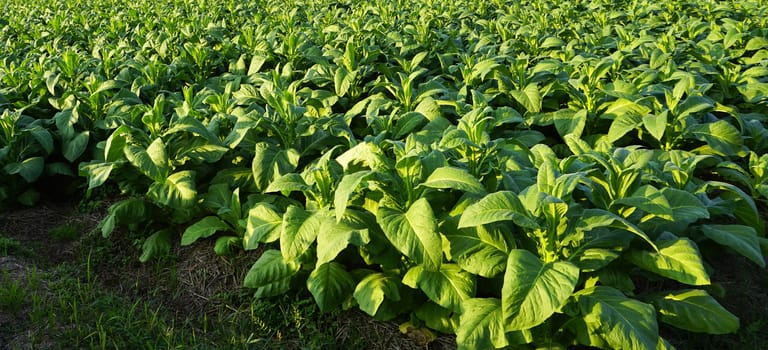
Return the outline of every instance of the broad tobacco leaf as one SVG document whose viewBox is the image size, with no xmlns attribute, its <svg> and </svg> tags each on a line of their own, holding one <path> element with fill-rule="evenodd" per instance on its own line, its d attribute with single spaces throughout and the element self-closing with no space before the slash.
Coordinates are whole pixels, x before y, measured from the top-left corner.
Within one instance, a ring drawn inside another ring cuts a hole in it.
<svg viewBox="0 0 768 350">
<path fill-rule="evenodd" d="M 319 264 L 307 279 L 307 287 L 312 294 L 322 313 L 331 311 L 337 308 L 346 300 L 351 297 L 355 288 L 355 282 L 352 277 L 341 264 L 334 262 Z"/>
<path fill-rule="evenodd" d="M 287 292 L 290 288 L 290 282 L 293 276 L 299 271 L 300 265 L 296 262 L 284 260 L 280 251 L 276 250 L 266 250 L 252 266 L 244 280 L 244 286 L 248 288 L 257 288 L 256 297 L 260 298 L 279 295 Z"/>
<path fill-rule="evenodd" d="M 515 193 L 508 191 L 499 191 L 488 195 L 476 203 L 469 206 L 461 216 L 458 227 L 462 228 L 476 226 L 501 221 L 510 220 L 519 226 L 527 228 L 537 228 L 538 226 L 535 220 L 526 209 Z"/>
<path fill-rule="evenodd" d="M 191 170 L 176 172 L 169 176 L 162 181 L 153 183 L 150 187 L 147 193 L 148 197 L 152 198 L 154 202 L 172 208 L 189 208 L 196 204 L 197 194 L 195 186 L 195 172 Z"/>
<path fill-rule="evenodd" d="M 280 247 L 283 257 L 287 261 L 293 261 L 303 256 L 315 241 L 323 221 L 331 218 L 329 211 L 324 209 L 313 212 L 307 211 L 297 206 L 289 206 L 283 217 L 282 230 L 280 237 Z"/>
<path fill-rule="evenodd" d="M 445 189 L 454 189 L 472 193 L 485 193 L 485 188 L 480 182 L 480 181 L 470 174 L 466 170 L 454 167 L 447 166 L 435 169 L 420 186 Z"/>
<path fill-rule="evenodd" d="M 510 252 L 502 290 L 502 306 L 504 323 L 507 330 L 523 330 L 532 328 L 544 322 L 563 306 L 573 292 L 579 277 L 579 268 L 569 262 L 556 262 L 544 263 L 531 252 L 521 249 L 515 249 Z"/>
<path fill-rule="evenodd" d="M 394 208 L 380 207 L 377 213 L 377 220 L 389 241 L 403 254 L 418 264 L 423 264 L 426 269 L 436 271 L 440 267 L 442 260 L 442 244 L 433 212 L 426 198 L 420 198 L 412 204 L 406 212 Z"/>
<path fill-rule="evenodd" d="M 462 309 L 459 326 L 456 331 L 458 350 L 490 349 L 501 348 L 509 345 L 506 335 L 504 319 L 500 300 L 493 298 L 475 298 L 466 300 L 462 304 Z"/>
<path fill-rule="evenodd" d="M 356 285 L 353 296 L 362 311 L 381 320 L 388 320 L 394 318 L 397 314 L 385 305 L 385 301 L 398 302 L 401 300 L 400 287 L 400 282 L 397 277 L 384 273 L 374 273 L 367 276 Z"/>
<path fill-rule="evenodd" d="M 74 163 L 86 150 L 90 136 L 90 131 L 84 131 L 74 135 L 71 139 L 67 139 L 63 140 L 63 147 L 62 152 L 64 156 L 69 162 Z"/>
<path fill-rule="evenodd" d="M 120 225 L 145 220 L 148 212 L 147 204 L 143 198 L 130 198 L 114 204 L 109 208 L 107 217 L 100 223 L 103 237 L 108 237 L 117 225 Z"/>
<path fill-rule="evenodd" d="M 28 183 L 31 183 L 38 179 L 42 174 L 44 169 L 44 157 L 30 157 L 21 162 L 15 163 L 11 163 L 6 165 L 3 170 L 9 174 L 18 174 L 22 176 Z"/>
<path fill-rule="evenodd" d="M 246 224 L 246 228 L 243 239 L 244 249 L 249 250 L 257 248 L 259 243 L 268 243 L 276 241 L 280 239 L 282 228 L 283 219 L 281 215 L 276 212 L 275 208 L 268 204 L 264 203 L 258 203 L 249 210 Z"/>
<path fill-rule="evenodd" d="M 418 288 L 422 290 L 430 300 L 444 308 L 459 312 L 461 308 L 461 302 L 475 296 L 476 281 L 473 275 L 461 269 L 458 265 L 452 264 L 443 264 L 438 271 L 430 271 L 426 269 L 421 265 L 415 266 L 408 271 L 403 278 L 403 284 L 407 285 L 413 288 Z"/>
<path fill-rule="evenodd" d="M 764 268 L 766 267 L 766 263 L 760 248 L 760 244 L 758 238 L 756 230 L 752 227 L 741 225 L 703 225 L 701 229 L 704 235 L 722 245 L 729 247 Z"/>
<path fill-rule="evenodd" d="M 355 191 L 361 182 L 373 172 L 365 170 L 344 175 L 338 185 L 334 194 L 334 201 L 335 213 L 337 221 L 341 221 L 346 209 L 349 198 Z"/>
<path fill-rule="evenodd" d="M 687 331 L 714 334 L 724 334 L 736 332 L 739 327 L 739 318 L 728 311 L 704 290 L 696 289 L 656 294 L 648 298 L 659 314 L 659 320 L 663 322 Z"/>
<path fill-rule="evenodd" d="M 124 147 L 124 152 L 126 159 L 142 173 L 156 182 L 161 182 L 166 179 L 170 170 L 168 155 L 166 151 L 165 146 L 161 138 L 156 138 L 146 149 L 133 145 L 128 145 Z"/>
<path fill-rule="evenodd" d="M 138 260 L 141 262 L 146 262 L 153 257 L 157 257 L 170 252 L 172 240 L 175 236 L 173 231 L 169 229 L 158 231 L 146 238 L 142 246 L 142 253 Z"/>
<path fill-rule="evenodd" d="M 206 238 L 212 236 L 215 232 L 222 231 L 231 230 L 230 226 L 225 222 L 216 216 L 208 216 L 189 226 L 184 232 L 181 239 L 181 246 L 189 245 L 201 238 Z"/>
<path fill-rule="evenodd" d="M 300 156 L 298 152 L 293 148 L 285 149 L 281 149 L 274 145 L 264 142 L 256 143 L 252 165 L 252 170 L 257 189 L 264 192 L 272 182 L 279 177 L 295 170 L 298 164 Z"/>
<path fill-rule="evenodd" d="M 457 262 L 459 266 L 466 271 L 484 277 L 492 277 L 504 271 L 506 267 L 506 264 L 509 248 L 506 241 L 503 236 L 506 233 L 498 229 L 490 229 L 485 226 L 478 226 L 461 229 L 451 229 L 444 233 L 450 245 L 450 251 L 451 259 Z M 441 229 L 445 230 L 445 225 Z"/>
<path fill-rule="evenodd" d="M 350 244 L 360 247 L 370 242 L 370 239 L 366 223 L 351 216 L 346 216 L 339 222 L 332 220 L 323 220 L 320 226 L 317 238 L 317 265 L 324 264 L 333 261 L 337 256 L 341 252 Z"/>
<path fill-rule="evenodd" d="M 634 264 L 644 269 L 689 285 L 706 285 L 710 284 L 710 279 L 703 265 L 703 261 L 697 248 L 693 242 L 686 238 L 682 238 L 666 239 L 670 234 L 664 234 L 656 244 L 659 250 L 655 252 L 640 250 L 631 250 L 625 255 L 628 260 Z"/>
<path fill-rule="evenodd" d="M 427 302 L 418 307 L 414 312 L 414 315 L 425 323 L 427 327 L 442 333 L 451 334 L 455 334 L 456 330 L 459 326 L 459 313 L 455 313 L 454 311 L 444 308 L 432 302 Z"/>
<path fill-rule="evenodd" d="M 593 345 L 605 348 L 624 349 L 655 350 L 659 341 L 658 326 L 654 307 L 627 297 L 618 290 L 611 287 L 601 286 L 596 286 L 579 291 L 574 294 L 585 323 L 590 340 L 584 345 Z M 586 337 L 582 335 L 580 340 L 584 343 Z M 606 344 L 598 344 L 602 341 Z"/>
<path fill-rule="evenodd" d="M 661 189 L 662 194 L 666 197 L 668 203 L 672 210 L 672 215 L 675 221 L 694 222 L 699 219 L 709 218 L 710 215 L 703 203 L 694 195 L 689 192 L 669 187 L 668 187 Z"/>
</svg>

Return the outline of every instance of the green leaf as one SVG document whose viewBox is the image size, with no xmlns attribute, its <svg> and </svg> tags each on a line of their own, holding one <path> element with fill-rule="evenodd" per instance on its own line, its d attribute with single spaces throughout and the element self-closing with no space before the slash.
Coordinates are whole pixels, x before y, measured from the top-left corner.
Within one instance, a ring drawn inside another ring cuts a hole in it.
<svg viewBox="0 0 768 350">
<path fill-rule="evenodd" d="M 104 150 L 104 157 L 106 162 L 114 162 L 124 160 L 125 150 L 127 142 L 126 135 L 130 135 L 131 128 L 126 125 L 121 125 L 107 138 Z"/>
<path fill-rule="evenodd" d="M 504 324 L 507 330 L 523 330 L 532 328 L 544 322 L 563 306 L 573 292 L 579 277 L 579 268 L 569 262 L 555 262 L 545 263 L 529 251 L 521 249 L 515 249 L 510 252 L 502 290 L 502 304 Z"/>
<path fill-rule="evenodd" d="M 407 272 L 403 278 L 403 284 L 407 285 L 413 288 L 418 288 L 422 290 L 429 299 L 442 307 L 458 312 L 461 310 L 461 303 L 475 295 L 475 291 L 476 285 L 474 277 L 469 273 L 461 269 L 458 265 L 452 264 L 441 264 L 439 271 L 431 271 L 427 270 L 421 265 L 414 266 Z"/>
<path fill-rule="evenodd" d="M 400 282 L 396 277 L 383 273 L 373 273 L 368 275 L 358 283 L 354 291 L 353 296 L 357 302 L 361 310 L 372 316 L 382 319 L 391 319 L 397 315 L 389 313 L 382 309 L 385 299 L 393 302 L 397 302 L 401 300 L 399 288 Z"/>
<path fill-rule="evenodd" d="M 583 272 L 588 272 L 600 270 L 614 260 L 618 258 L 623 251 L 628 248 L 633 237 L 628 235 L 621 230 L 611 230 L 607 231 L 603 230 L 585 231 L 581 228 L 577 226 L 576 230 L 583 230 L 583 241 L 576 251 L 569 257 Z M 603 227 L 601 224 L 594 227 Z M 580 226 L 583 224 L 576 224 Z"/>
<path fill-rule="evenodd" d="M 658 326 L 654 308 L 650 305 L 628 298 L 622 293 L 614 288 L 603 286 L 597 286 L 582 290 L 574 295 L 577 301 L 588 331 L 591 336 L 599 337 L 608 345 L 604 348 L 620 349 L 655 350 L 659 341 Z"/>
<path fill-rule="evenodd" d="M 682 103 L 677 106 L 677 114 L 676 118 L 680 120 L 692 114 L 708 110 L 714 107 L 713 103 L 709 98 L 702 96 L 697 95 L 693 95 L 686 98 Z"/>
<path fill-rule="evenodd" d="M 531 83 L 522 90 L 512 90 L 508 93 L 518 102 L 529 112 L 537 113 L 541 111 L 542 101 L 542 97 L 537 84 L 535 83 Z"/>
<path fill-rule="evenodd" d="M 350 244 L 360 247 L 369 242 L 370 238 L 368 234 L 367 226 L 361 222 L 355 222 L 346 216 L 342 221 L 338 222 L 334 220 L 324 220 L 320 226 L 319 232 L 317 238 L 317 264 L 320 265 L 334 260 L 341 251 L 342 251 Z"/>
<path fill-rule="evenodd" d="M 392 139 L 400 139 L 409 134 L 413 132 L 417 128 L 427 123 L 428 121 L 426 117 L 422 113 L 418 112 L 407 112 L 402 115 L 398 118 L 392 131 Z"/>
<path fill-rule="evenodd" d="M 355 288 L 355 283 L 350 274 L 346 271 L 342 265 L 334 262 L 319 264 L 309 276 L 307 280 L 307 285 L 322 313 L 324 313 L 332 311 L 340 306 L 346 300 L 351 297 Z"/>
<path fill-rule="evenodd" d="M 657 115 L 649 114 L 642 116 L 642 123 L 645 128 L 657 141 L 661 141 L 661 140 L 665 133 L 667 125 L 668 112 L 666 110 L 662 113 Z"/>
<path fill-rule="evenodd" d="M 729 247 L 764 268 L 766 267 L 766 263 L 761 251 L 757 233 L 754 228 L 742 225 L 703 225 L 701 228 L 704 235 L 722 245 Z"/>
<path fill-rule="evenodd" d="M 206 238 L 211 236 L 218 231 L 224 231 L 231 230 L 231 227 L 225 222 L 215 216 L 208 216 L 187 227 L 181 238 L 181 245 L 184 246 L 189 245 L 202 238 Z"/>
<path fill-rule="evenodd" d="M 643 118 L 641 114 L 633 113 L 625 113 L 617 116 L 612 122 L 607 135 L 609 141 L 613 143 L 622 138 L 623 136 L 639 127 L 643 122 Z"/>
<path fill-rule="evenodd" d="M 42 174 L 44 169 L 44 157 L 30 157 L 19 163 L 13 163 L 7 164 L 4 168 L 5 172 L 9 174 L 18 174 L 22 176 L 28 183 L 31 183 L 38 179 Z"/>
<path fill-rule="evenodd" d="M 741 151 L 743 139 L 738 129 L 726 120 L 720 120 L 712 123 L 700 124 L 689 126 L 687 130 L 694 138 L 706 142 L 710 147 L 711 153 L 723 156 L 731 156 L 736 155 Z"/>
<path fill-rule="evenodd" d="M 456 329 L 459 327 L 459 313 L 454 313 L 454 311 L 444 308 L 432 302 L 425 302 L 414 311 L 414 315 L 425 323 L 428 328 L 447 334 L 455 334 Z"/>
<path fill-rule="evenodd" d="M 555 127 L 559 135 L 563 137 L 567 135 L 571 135 L 576 138 L 580 138 L 586 125 L 588 117 L 588 112 L 583 109 L 573 113 L 557 113 L 553 114 Z"/>
<path fill-rule="evenodd" d="M 760 235 L 764 235 L 765 229 L 765 224 L 758 211 L 757 207 L 753 198 L 738 187 L 730 183 L 717 181 L 707 181 L 705 185 L 708 191 L 712 190 L 719 191 L 719 197 L 727 201 L 727 205 L 734 215 L 743 222 L 756 229 Z"/>
<path fill-rule="evenodd" d="M 300 207 L 291 205 L 287 210 L 283 217 L 282 230 L 280 237 L 280 247 L 283 257 L 287 261 L 292 261 L 301 257 L 315 241 L 322 223 L 327 217 L 327 212 L 324 210 L 313 212 L 306 211 Z"/>
<path fill-rule="evenodd" d="M 116 225 L 122 225 L 128 223 L 142 222 L 147 219 L 148 210 L 147 205 L 143 198 L 130 198 L 113 204 L 108 210 L 108 215 L 101 223 L 102 234 L 105 238 L 109 236 L 114 229 Z"/>
<path fill-rule="evenodd" d="M 124 151 L 125 156 L 129 161 L 133 165 L 142 173 L 156 182 L 161 182 L 165 180 L 168 175 L 169 170 L 169 160 L 162 139 L 156 138 L 147 149 L 133 145 L 129 145 L 125 146 Z"/>
<path fill-rule="evenodd" d="M 437 230 L 436 220 L 429 202 L 424 198 L 420 198 L 405 212 L 400 210 L 386 207 L 380 207 L 377 212 L 377 220 L 389 241 L 403 254 L 418 264 L 424 264 L 426 269 L 436 272 L 442 261 L 442 242 Z"/>
<path fill-rule="evenodd" d="M 245 232 L 243 239 L 244 249 L 249 250 L 256 249 L 259 243 L 268 243 L 276 241 L 280 238 L 282 228 L 283 218 L 274 209 L 270 204 L 260 203 L 249 209 Z"/>
<path fill-rule="evenodd" d="M 659 320 L 672 326 L 692 332 L 715 334 L 735 333 L 739 327 L 739 318 L 728 311 L 704 290 L 694 289 L 665 293 L 652 296 L 648 299 L 654 306 L 659 314 Z"/>
<path fill-rule="evenodd" d="M 667 201 L 672 209 L 674 221 L 682 221 L 691 223 L 696 221 L 699 219 L 705 219 L 710 217 L 709 212 L 701 201 L 694 195 L 689 192 L 669 187 L 661 189 L 662 194 L 667 198 Z"/>
<path fill-rule="evenodd" d="M 485 193 L 485 189 L 478 179 L 477 179 L 468 172 L 466 170 L 454 167 L 447 166 L 435 169 L 429 176 L 420 186 L 432 188 L 449 189 L 454 189 L 472 193 Z"/>
<path fill-rule="evenodd" d="M 32 188 L 25 191 L 17 196 L 16 200 L 23 205 L 28 206 L 32 206 L 36 204 L 40 198 L 40 192 Z"/>
<path fill-rule="evenodd" d="M 88 190 L 98 187 L 105 183 L 109 177 L 112 171 L 116 165 L 115 163 L 106 163 L 98 162 L 96 163 L 87 164 L 85 163 L 81 163 L 79 171 L 79 175 L 88 177 Z"/>
<path fill-rule="evenodd" d="M 230 254 L 234 251 L 232 250 L 239 245 L 242 245 L 242 240 L 240 237 L 232 236 L 221 236 L 216 239 L 214 246 L 214 251 L 217 255 L 222 256 Z"/>
<path fill-rule="evenodd" d="M 505 347 L 509 345 L 506 335 L 505 324 L 500 300 L 493 298 L 473 298 L 463 302 L 459 325 L 456 331 L 456 340 L 459 350 L 492 349 Z"/>
<path fill-rule="evenodd" d="M 634 207 L 643 211 L 648 215 L 650 215 L 671 221 L 674 220 L 673 215 L 673 210 L 670 205 L 667 198 L 664 193 L 651 185 L 644 185 L 637 189 L 630 197 L 620 198 L 616 199 L 613 203 L 623 205 L 629 207 Z"/>
<path fill-rule="evenodd" d="M 750 51 L 760 50 L 760 49 L 768 47 L 768 40 L 764 37 L 758 36 L 754 36 L 756 37 L 753 37 L 747 42 L 745 46 L 745 50 Z"/>
<path fill-rule="evenodd" d="M 338 222 L 342 219 L 346 210 L 347 204 L 350 197 L 355 191 L 359 185 L 365 178 L 372 173 L 369 171 L 366 170 L 344 175 L 338 185 L 334 194 L 334 203 L 336 219 Z"/>
<path fill-rule="evenodd" d="M 194 117 L 190 116 L 185 116 L 178 119 L 174 120 L 172 126 L 163 133 L 163 136 L 165 136 L 182 131 L 190 132 L 198 136 L 202 136 L 209 143 L 216 146 L 222 146 L 221 142 L 217 136 L 214 133 L 207 129 L 203 123 Z"/>
<path fill-rule="evenodd" d="M 311 188 L 303 179 L 300 174 L 294 173 L 289 173 L 279 177 L 270 183 L 264 191 L 265 193 L 276 192 L 303 192 L 308 190 Z"/>
<path fill-rule="evenodd" d="M 653 252 L 638 250 L 630 250 L 626 256 L 630 262 L 644 269 L 689 285 L 706 285 L 710 284 L 710 279 L 704 267 L 702 259 L 698 250 L 694 243 L 686 238 L 677 238 L 673 239 L 665 239 L 655 242 L 658 248 L 658 252 Z"/>
<path fill-rule="evenodd" d="M 462 213 L 458 227 L 462 228 L 482 225 L 495 222 L 510 220 L 519 226 L 526 228 L 539 228 L 535 220 L 526 209 L 516 194 L 510 191 L 500 191 L 489 194 L 476 203 L 471 205 Z"/>
<path fill-rule="evenodd" d="M 46 154 L 52 153 L 54 149 L 54 143 L 53 138 L 50 131 L 43 129 L 36 129 L 31 129 L 30 133 L 41 147 L 45 150 Z"/>
<path fill-rule="evenodd" d="M 173 208 L 190 208 L 196 204 L 197 194 L 195 187 L 195 172 L 191 170 L 176 172 L 169 176 L 163 181 L 153 183 L 146 194 L 157 203 Z"/>
<path fill-rule="evenodd" d="M 152 258 L 161 256 L 170 252 L 171 246 L 171 241 L 174 235 L 172 230 L 162 230 L 154 233 L 146 238 L 142 246 L 142 253 L 139 258 L 140 262 L 147 262 Z"/>
<path fill-rule="evenodd" d="M 89 131 L 84 131 L 76 134 L 73 138 L 64 140 L 62 152 L 64 157 L 70 162 L 73 163 L 84 153 L 87 147 L 90 135 Z"/>
<path fill-rule="evenodd" d="M 480 226 L 453 230 L 445 235 L 450 244 L 450 253 L 452 260 L 457 262 L 463 269 L 471 273 L 484 277 L 490 278 L 502 272 L 506 269 L 506 264 L 509 248 L 504 238 L 504 234 L 501 230 L 489 229 L 482 225 Z"/>
<path fill-rule="evenodd" d="M 261 191 L 265 191 L 271 182 L 279 177 L 295 170 L 298 164 L 300 156 L 298 152 L 293 148 L 285 149 L 281 149 L 273 145 L 266 142 L 260 142 L 255 145 L 254 158 L 252 162 L 252 170 L 257 189 Z"/>
<path fill-rule="evenodd" d="M 387 168 L 387 164 L 386 157 L 381 149 L 375 144 L 371 142 L 360 142 L 336 158 L 336 161 L 346 170 L 353 164 L 360 164 L 374 170 Z"/>
<path fill-rule="evenodd" d="M 284 294 L 290 290 L 290 282 L 293 276 L 299 271 L 300 267 L 298 263 L 291 261 L 284 261 L 281 252 L 277 250 L 266 250 L 252 266 L 244 279 L 244 286 L 248 288 L 257 288 L 255 296 L 258 298 L 262 298 Z"/>
</svg>

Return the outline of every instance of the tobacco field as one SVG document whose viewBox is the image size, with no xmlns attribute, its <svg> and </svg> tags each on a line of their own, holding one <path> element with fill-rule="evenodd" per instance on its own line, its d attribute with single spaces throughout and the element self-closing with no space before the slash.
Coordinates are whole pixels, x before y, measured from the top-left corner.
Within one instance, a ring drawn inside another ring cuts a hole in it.
<svg viewBox="0 0 768 350">
<path fill-rule="evenodd" d="M 211 242 L 217 255 L 259 251 L 242 283 L 260 300 L 306 289 L 322 312 L 356 308 L 379 320 L 392 320 L 428 334 L 454 334 L 459 349 L 596 347 L 606 349 L 672 349 L 658 331 L 661 323 L 692 333 L 726 334 L 738 331 L 741 320 L 717 301 L 724 290 L 709 278 L 718 268 L 713 259 L 727 251 L 744 257 L 746 263 L 766 268 L 768 204 L 768 2 L 761 0 L 618 0 L 528 1 L 414 0 L 280 0 L 37 1 L 3 0 L 0 13 L 0 210 L 35 205 L 50 196 L 85 198 L 111 192 L 114 200 L 98 228 L 106 239 L 129 231 L 142 236 L 140 260 L 145 263 L 177 247 Z"/>
</svg>

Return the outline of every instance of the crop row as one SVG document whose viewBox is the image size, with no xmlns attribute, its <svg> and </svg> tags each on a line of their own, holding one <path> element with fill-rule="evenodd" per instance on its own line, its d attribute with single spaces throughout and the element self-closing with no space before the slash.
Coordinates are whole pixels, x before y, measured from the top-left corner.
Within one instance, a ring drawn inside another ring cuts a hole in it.
<svg viewBox="0 0 768 350">
<path fill-rule="evenodd" d="M 651 1 L 379 1 L 176 1 L 136 2 L 57 0 L 44 5 L 12 0 L 1 4 L 0 42 L 0 176 L 0 203 L 33 205 L 44 191 L 90 194 L 108 184 L 120 189 L 124 199 L 112 205 L 100 228 L 106 237 L 119 226 L 144 235 L 141 261 L 167 253 L 175 242 L 185 245 L 213 238 L 217 254 L 263 249 L 244 282 L 260 299 L 307 287 L 323 312 L 355 306 L 379 319 L 407 319 L 415 331 L 455 333 L 460 348 L 497 348 L 526 344 L 644 349 L 670 347 L 657 331 L 659 321 L 692 332 L 721 334 L 736 331 L 740 320 L 719 304 L 706 259 L 726 248 L 764 268 L 766 246 L 764 213 L 768 198 L 768 131 L 766 125 L 768 90 L 768 39 L 765 2 Z M 637 281 L 667 280 L 671 290 L 638 288 Z"/>
</svg>

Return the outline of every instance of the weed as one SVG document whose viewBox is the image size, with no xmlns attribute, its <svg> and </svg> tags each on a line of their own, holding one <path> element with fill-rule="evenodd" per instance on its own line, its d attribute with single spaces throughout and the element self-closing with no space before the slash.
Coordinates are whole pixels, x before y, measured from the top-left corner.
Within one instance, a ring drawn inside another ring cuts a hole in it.
<svg viewBox="0 0 768 350">
<path fill-rule="evenodd" d="M 24 285 L 17 279 L 14 279 L 7 271 L 3 271 L 2 280 L 0 280 L 0 309 L 7 311 L 13 314 L 18 314 L 21 310 L 27 297 L 28 292 Z"/>
<path fill-rule="evenodd" d="M 23 244 L 17 240 L 6 236 L 0 233 L 0 255 L 5 256 L 12 256 L 25 257 L 30 255 L 31 251 L 23 246 Z"/>
<path fill-rule="evenodd" d="M 83 225 L 78 223 L 67 223 L 60 226 L 54 228 L 50 230 L 50 236 L 56 240 L 63 241 L 73 241 L 79 238 L 83 229 Z"/>
</svg>

